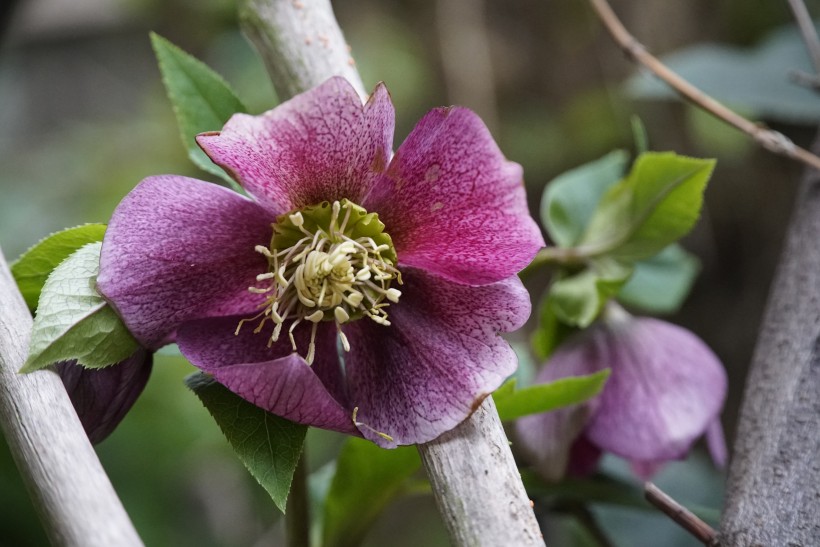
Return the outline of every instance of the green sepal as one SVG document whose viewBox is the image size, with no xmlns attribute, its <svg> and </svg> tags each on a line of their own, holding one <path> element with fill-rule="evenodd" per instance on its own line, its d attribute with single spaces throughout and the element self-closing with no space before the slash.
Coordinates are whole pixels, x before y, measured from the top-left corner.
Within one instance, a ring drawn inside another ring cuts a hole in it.
<svg viewBox="0 0 820 547">
<path fill-rule="evenodd" d="M 196 373 L 185 378 L 186 384 L 197 396 L 214 419 L 242 463 L 270 496 L 277 508 L 284 513 L 294 473 L 302 452 L 307 426 L 297 424 L 268 412 L 243 399 L 204 373 Z"/>
<path fill-rule="evenodd" d="M 44 285 L 39 300 L 30 343 L 29 356 L 20 372 L 27 373 L 46 367 L 56 362 L 76 359 L 77 363 L 87 368 L 100 368 L 115 364 L 128 358 L 139 346 L 115 312 L 98 293 L 95 288 L 99 267 L 100 241 L 85 245 L 73 253 L 52 271 Z"/>
<path fill-rule="evenodd" d="M 602 257 L 590 262 L 588 267 L 576 273 L 559 279 L 552 284 L 549 290 L 548 303 L 552 311 L 559 320 L 568 325 L 583 328 L 588 326 L 597 318 L 607 301 L 618 293 L 633 273 L 633 265 L 607 257 Z"/>
<path fill-rule="evenodd" d="M 509 380 L 497 390 L 493 395 L 500 419 L 504 421 L 514 420 L 524 416 L 541 413 L 584 402 L 599 394 L 603 388 L 610 374 L 610 370 L 606 369 L 595 373 L 587 375 L 562 378 L 549 383 L 533 385 L 520 389 L 516 389 L 516 379 Z"/>
<path fill-rule="evenodd" d="M 81 247 L 89 243 L 102 241 L 106 228 L 105 224 L 85 224 L 50 234 L 31 247 L 10 265 L 11 272 L 30 310 L 34 313 L 44 284 L 51 273 L 58 265 Z"/>
<path fill-rule="evenodd" d="M 225 80 L 205 64 L 157 34 L 151 33 L 150 37 L 165 87 L 177 120 L 182 141 L 192 162 L 202 169 L 223 179 L 236 189 L 241 191 L 237 183 L 218 166 L 213 163 L 197 144 L 195 138 L 198 134 L 221 130 L 232 114 L 248 112 L 246 108 Z"/>
</svg>

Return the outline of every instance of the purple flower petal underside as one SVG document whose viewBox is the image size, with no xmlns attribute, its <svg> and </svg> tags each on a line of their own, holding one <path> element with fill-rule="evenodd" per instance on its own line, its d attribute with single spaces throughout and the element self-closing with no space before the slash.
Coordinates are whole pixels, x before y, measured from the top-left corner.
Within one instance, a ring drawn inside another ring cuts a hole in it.
<svg viewBox="0 0 820 547">
<path fill-rule="evenodd" d="M 259 296 L 248 293 L 247 287 L 254 284 L 256 275 L 268 268 L 266 259 L 254 250 L 255 245 L 266 245 L 270 242 L 272 216 L 258 205 L 233 191 L 211 184 L 179 176 L 155 176 L 142 181 L 117 207 L 108 226 L 102 248 L 97 288 L 119 314 L 133 335 L 147 348 L 154 349 L 168 342 L 178 326 L 188 319 L 242 313 L 254 310 L 259 302 Z"/>
<path fill-rule="evenodd" d="M 359 204 L 390 161 L 395 115 L 389 95 L 383 84 L 379 84 L 364 107 L 354 88 L 344 78 L 334 77 L 310 91 L 298 95 L 274 109 L 260 116 L 237 114 L 231 118 L 220 133 L 204 134 L 197 137 L 197 142 L 215 163 L 222 167 L 265 207 L 275 215 L 324 201 L 348 199 Z"/>
<path fill-rule="evenodd" d="M 131 408 L 147 383 L 152 367 L 153 354 L 145 349 L 139 348 L 130 358 L 111 366 L 99 369 L 86 369 L 73 361 L 57 363 L 56 368 L 89 439 L 93 444 L 97 444 L 109 436 Z"/>
<path fill-rule="evenodd" d="M 253 334 L 254 324 L 246 324 L 236 336 L 235 331 L 242 316 L 206 319 L 188 322 L 179 330 L 177 340 L 181 351 L 194 365 L 213 376 L 216 380 L 241 397 L 261 408 L 295 422 L 352 434 L 359 434 L 353 424 L 351 411 L 343 406 L 346 401 L 337 353 L 335 333 L 330 324 L 319 325 L 316 338 L 316 358 L 310 367 L 299 354 L 293 353 L 289 339 L 286 334 L 268 348 L 267 344 L 271 330 L 270 324 L 258 334 Z M 310 325 L 302 324 L 293 331 L 297 346 L 303 349 L 309 341 Z"/>
<path fill-rule="evenodd" d="M 514 275 L 528 264 L 545 243 L 539 229 L 528 213 L 521 166 L 506 160 L 483 123 L 476 114 L 464 108 L 436 108 L 422 119 L 399 148 L 387 171 L 362 204 L 366 209 L 376 211 L 392 237 L 401 263 L 431 272 L 457 283 L 478 285 L 496 282 Z"/>
<path fill-rule="evenodd" d="M 392 325 L 387 327 L 368 321 L 354 322 L 344 326 L 352 349 L 345 357 L 351 405 L 358 408 L 358 419 L 363 436 L 385 447 L 426 442 L 457 425 L 472 413 L 488 394 L 494 391 L 517 366 L 516 354 L 497 333 L 515 330 L 523 324 L 531 312 L 529 295 L 516 277 L 481 287 L 472 287 L 456 284 L 419 270 L 405 268 L 402 302 L 391 314 Z M 392 441 L 378 434 L 390 435 Z"/>
</svg>

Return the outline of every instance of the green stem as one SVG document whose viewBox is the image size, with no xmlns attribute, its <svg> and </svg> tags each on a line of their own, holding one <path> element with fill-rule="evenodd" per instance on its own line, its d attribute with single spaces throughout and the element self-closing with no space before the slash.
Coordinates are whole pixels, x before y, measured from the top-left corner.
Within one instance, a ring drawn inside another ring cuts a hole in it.
<svg viewBox="0 0 820 547">
<path fill-rule="evenodd" d="M 307 486 L 307 466 L 305 449 L 304 448 L 293 476 L 291 487 L 287 502 L 285 517 L 285 524 L 287 543 L 287 547 L 310 547 L 310 529 L 309 496 Z"/>
</svg>

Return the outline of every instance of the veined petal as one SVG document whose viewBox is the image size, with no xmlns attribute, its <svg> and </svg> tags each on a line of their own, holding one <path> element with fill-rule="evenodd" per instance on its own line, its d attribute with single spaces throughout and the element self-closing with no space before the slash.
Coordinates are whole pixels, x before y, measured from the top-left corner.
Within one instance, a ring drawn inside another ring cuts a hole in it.
<svg viewBox="0 0 820 547">
<path fill-rule="evenodd" d="M 457 284 L 409 267 L 403 271 L 404 282 L 400 303 L 389 307 L 390 326 L 382 326 L 365 318 L 342 327 L 350 340 L 351 351 L 344 355 L 351 405 L 358 408 L 357 421 L 362 434 L 383 447 L 426 442 L 451 429 L 470 415 L 488 394 L 492 393 L 517 366 L 515 354 L 498 333 L 514 330 L 522 325 L 530 313 L 530 297 L 516 277 L 478 288 Z"/>
<path fill-rule="evenodd" d="M 330 323 L 319 324 L 315 338 L 316 348 L 315 358 L 311 367 L 299 354 L 293 352 L 286 328 L 278 341 L 267 347 L 272 327 L 270 322 L 258 333 L 253 332 L 256 324 L 248 322 L 234 335 L 239 322 L 245 317 L 235 316 L 199 320 L 186 323 L 178 331 L 177 341 L 181 351 L 195 366 L 212 375 L 220 383 L 244 399 L 272 413 L 298 423 L 353 434 L 359 434 L 352 422 L 352 412 L 344 406 L 345 399 L 342 376 L 337 350 L 335 331 Z M 294 330 L 294 336 L 299 352 L 305 352 L 309 343 L 311 326 L 303 323 Z"/>
<path fill-rule="evenodd" d="M 719 360 L 709 348 L 691 332 L 663 321 L 646 318 L 637 318 L 610 327 L 598 326 L 592 336 L 606 341 L 597 346 L 605 349 L 597 359 L 611 367 L 612 373 L 599 399 L 599 406 L 584 434 L 600 448 L 634 461 L 651 462 L 681 458 L 716 419 L 724 402 L 727 388 L 726 374 Z"/>
<path fill-rule="evenodd" d="M 389 95 L 383 84 L 379 84 L 364 107 L 354 88 L 342 77 L 333 77 L 324 83 L 283 103 L 274 109 L 259 116 L 236 114 L 230 119 L 221 132 L 201 134 L 196 141 L 214 162 L 222 167 L 268 210 L 277 215 L 295 209 L 322 202 L 347 199 L 359 204 L 377 177 L 386 168 L 391 154 L 395 114 Z"/>
<path fill-rule="evenodd" d="M 376 212 L 393 239 L 401 263 L 426 270 L 457 283 L 477 285 L 496 282 L 514 275 L 528 264 L 545 241 L 528 212 L 520 165 L 506 160 L 481 120 L 467 108 L 436 108 L 421 120 L 398 150 L 389 167 L 362 205 L 368 210 Z"/>
<path fill-rule="evenodd" d="M 101 252 L 98 290 L 117 311 L 134 336 L 146 347 L 154 349 L 166 342 L 180 324 L 187 319 L 253 311 L 262 298 L 247 291 L 248 287 L 256 284 L 256 275 L 268 270 L 267 260 L 253 249 L 257 244 L 268 246 L 272 232 L 270 215 L 258 205 L 234 192 L 212 184 L 180 176 L 157 176 L 146 179 L 127 195 L 115 210 L 107 229 Z"/>
<path fill-rule="evenodd" d="M 87 369 L 71 361 L 57 363 L 56 367 L 79 418 L 91 442 L 97 444 L 109 436 L 131 408 L 147 383 L 152 368 L 153 354 L 145 349 L 139 348 L 130 358 L 111 366 L 99 369 Z"/>
</svg>

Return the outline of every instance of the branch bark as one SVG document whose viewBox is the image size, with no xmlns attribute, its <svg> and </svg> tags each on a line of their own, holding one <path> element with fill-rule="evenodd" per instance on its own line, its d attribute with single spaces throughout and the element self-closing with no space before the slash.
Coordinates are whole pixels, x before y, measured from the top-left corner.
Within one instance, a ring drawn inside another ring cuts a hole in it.
<svg viewBox="0 0 820 547">
<path fill-rule="evenodd" d="M 419 447 L 438 504 L 455 546 L 493 546 L 544 545 L 543 539 L 511 453 L 509 445 L 492 400 L 489 396 L 476 412 L 459 426 L 435 440 Z M 341 75 L 349 79 L 364 98 L 364 89 L 328 0 L 245 0 L 241 9 L 243 29 L 257 48 L 264 59 L 280 97 L 284 99 L 317 85 L 333 75 Z"/>
<path fill-rule="evenodd" d="M 27 355 L 32 319 L 0 251 L 0 424 L 12 454 L 33 499 L 47 534 L 53 545 L 76 547 L 138 546 L 142 544 L 87 437 L 58 375 L 50 369 L 23 375 L 17 374 Z"/>
<path fill-rule="evenodd" d="M 747 382 L 729 475 L 726 504 L 720 530 L 721 544 L 741 547 L 763 545 L 814 545 L 820 536 L 820 466 L 816 457 L 820 450 L 820 325 L 820 170 L 808 169 L 802 181 L 780 264 L 773 284 Z M 820 149 L 820 138 L 813 149 Z"/>
</svg>

